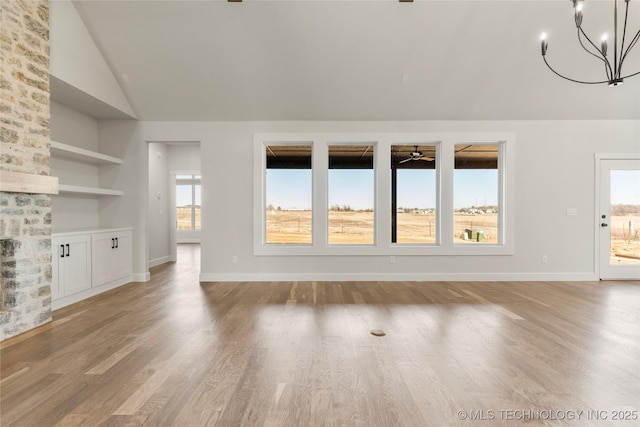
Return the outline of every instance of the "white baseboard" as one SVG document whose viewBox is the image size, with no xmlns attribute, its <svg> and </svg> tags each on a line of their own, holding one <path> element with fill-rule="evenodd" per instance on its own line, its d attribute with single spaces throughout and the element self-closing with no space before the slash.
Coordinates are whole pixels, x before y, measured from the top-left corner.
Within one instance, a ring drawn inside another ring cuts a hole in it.
<svg viewBox="0 0 640 427">
<path fill-rule="evenodd" d="M 150 280 L 151 279 L 150 272 L 147 271 L 146 273 L 134 273 L 132 276 L 132 280 L 130 281 L 137 282 L 146 282 Z"/>
<path fill-rule="evenodd" d="M 56 299 L 52 301 L 52 310 L 56 310 L 78 302 L 116 288 L 132 282 L 132 277 L 128 276 L 102 285 L 98 287 L 92 288 L 67 296 Z"/>
<path fill-rule="evenodd" d="M 148 261 L 148 268 L 150 268 L 169 262 L 173 261 L 171 254 L 166 256 L 162 257 L 151 260 Z"/>
<path fill-rule="evenodd" d="M 596 273 L 263 273 L 201 273 L 199 278 L 201 282 L 236 282 L 253 281 L 257 282 L 264 281 L 391 281 L 517 281 L 598 281 Z"/>
</svg>

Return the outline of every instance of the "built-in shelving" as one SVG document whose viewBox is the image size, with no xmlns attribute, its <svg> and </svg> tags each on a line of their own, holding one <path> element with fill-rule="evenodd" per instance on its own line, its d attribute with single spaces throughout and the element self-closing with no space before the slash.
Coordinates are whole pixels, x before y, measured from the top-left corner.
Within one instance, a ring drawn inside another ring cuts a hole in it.
<svg viewBox="0 0 640 427">
<path fill-rule="evenodd" d="M 119 158 L 88 150 L 55 141 L 51 141 L 51 154 L 60 157 L 64 157 L 91 163 L 100 164 L 123 165 L 123 160 Z"/>
<path fill-rule="evenodd" d="M 60 158 L 66 158 L 85 163 L 99 165 L 123 165 L 123 160 L 119 158 L 92 151 L 55 141 L 51 141 L 51 155 Z M 122 196 L 124 193 L 120 190 L 73 185 L 61 183 L 57 186 L 60 194 L 96 197 L 111 196 Z"/>
<path fill-rule="evenodd" d="M 101 188 L 79 186 L 62 184 L 59 184 L 58 188 L 59 190 L 59 194 L 73 194 L 91 196 L 122 196 L 124 193 L 120 190 L 107 189 Z"/>
</svg>

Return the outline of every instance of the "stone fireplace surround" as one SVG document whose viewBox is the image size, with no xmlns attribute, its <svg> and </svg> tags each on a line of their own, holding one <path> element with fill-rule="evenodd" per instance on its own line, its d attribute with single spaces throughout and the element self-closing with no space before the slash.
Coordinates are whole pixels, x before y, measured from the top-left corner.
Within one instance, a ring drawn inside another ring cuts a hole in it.
<svg viewBox="0 0 640 427">
<path fill-rule="evenodd" d="M 49 176 L 50 147 L 49 68 L 49 5 L 47 0 L 0 1 L 0 218 L 0 341 L 51 321 L 51 194 L 57 193 L 57 180 Z"/>
</svg>

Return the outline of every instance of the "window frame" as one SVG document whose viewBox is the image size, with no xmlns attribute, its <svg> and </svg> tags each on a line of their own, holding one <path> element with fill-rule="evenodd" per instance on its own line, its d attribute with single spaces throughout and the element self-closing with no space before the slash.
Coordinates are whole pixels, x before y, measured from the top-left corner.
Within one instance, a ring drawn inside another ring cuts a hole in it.
<svg viewBox="0 0 640 427">
<path fill-rule="evenodd" d="M 389 237 L 392 247 L 431 247 L 440 246 L 442 238 L 441 234 L 441 196 L 441 170 L 440 166 L 441 158 L 441 141 L 418 141 L 414 140 L 409 143 L 401 141 L 394 141 L 389 144 L 389 155 L 391 158 L 391 151 L 393 146 L 433 146 L 435 149 L 435 183 L 436 187 L 435 200 L 436 219 L 435 224 L 436 239 L 434 243 L 406 242 L 393 242 L 391 233 Z M 389 195 L 391 199 L 392 184 L 392 173 L 390 169 Z M 393 223 L 391 220 L 390 227 L 390 232 L 393 232 Z M 392 204 L 390 200 L 390 209 L 392 208 Z M 396 222 L 396 233 L 398 224 Z M 391 211 L 389 215 L 394 215 Z"/>
<path fill-rule="evenodd" d="M 254 133 L 254 255 L 263 256 L 351 256 L 488 255 L 514 255 L 515 248 L 515 133 L 468 132 L 463 133 Z M 312 145 L 312 244 L 265 244 L 266 158 L 266 145 Z M 328 146 L 337 144 L 374 145 L 374 213 L 374 244 L 328 244 Z M 495 144 L 499 145 L 498 164 L 498 199 L 499 214 L 498 222 L 500 241 L 496 243 L 478 245 L 468 244 L 456 244 L 448 236 L 453 236 L 454 224 L 454 146 L 462 143 L 475 144 Z M 438 239 L 436 243 L 391 243 L 391 145 L 436 145 L 436 180 L 437 216 L 436 223 Z"/>
<path fill-rule="evenodd" d="M 502 172 L 505 164 L 503 155 L 505 144 L 504 142 L 479 142 L 463 141 L 461 142 L 456 142 L 453 146 L 454 152 L 454 156 L 453 175 L 454 173 L 453 187 L 451 192 L 454 200 L 455 198 L 455 174 L 456 170 L 465 170 L 463 169 L 455 169 L 455 147 L 458 145 L 496 145 L 498 149 L 497 163 L 498 179 L 497 185 L 498 195 L 498 211 L 497 213 L 498 243 L 489 243 L 485 242 L 481 243 L 474 243 L 470 242 L 466 243 L 460 242 L 456 242 L 455 237 L 455 216 L 453 219 L 453 227 L 450 234 L 447 239 L 452 240 L 455 247 L 474 246 L 492 246 L 499 245 L 504 243 L 504 223 L 501 222 L 504 217 L 504 210 L 502 205 L 504 202 L 504 173 Z M 455 215 L 455 205 L 454 207 L 453 215 Z"/>
<path fill-rule="evenodd" d="M 350 141 L 346 142 L 340 141 L 326 141 L 326 153 L 327 161 L 326 176 L 325 180 L 326 184 L 326 204 L 325 209 L 326 221 L 326 231 L 324 235 L 324 240 L 329 247 L 345 247 L 349 248 L 376 247 L 378 240 L 378 228 L 377 224 L 378 218 L 378 208 L 377 201 L 378 197 L 377 174 L 377 164 L 376 159 L 378 155 L 377 151 L 378 147 L 377 142 L 373 141 Z M 334 243 L 329 243 L 329 219 L 328 214 L 330 206 L 329 199 L 329 170 L 329 149 L 336 146 L 371 146 L 373 155 L 373 184 L 374 190 L 373 213 L 374 217 L 373 222 L 373 243 L 356 243 L 352 244 Z M 324 152 L 324 147 L 322 147 Z"/>
<path fill-rule="evenodd" d="M 262 160 L 261 175 L 263 179 L 262 184 L 262 197 L 261 201 L 262 205 L 260 206 L 262 210 L 260 222 L 261 231 L 261 245 L 272 248 L 280 246 L 287 247 L 303 248 L 313 246 L 316 236 L 315 231 L 315 196 L 315 183 L 314 170 L 315 154 L 312 141 L 292 141 L 280 142 L 281 141 L 273 142 L 267 141 L 263 142 L 261 152 Z M 266 182 L 266 174 L 267 170 L 266 157 L 268 146 L 307 146 L 311 147 L 311 170 L 312 174 L 311 181 L 311 208 L 312 228 L 311 243 L 292 243 L 288 244 L 278 243 L 267 243 L 266 212 L 266 193 L 267 189 Z"/>
</svg>

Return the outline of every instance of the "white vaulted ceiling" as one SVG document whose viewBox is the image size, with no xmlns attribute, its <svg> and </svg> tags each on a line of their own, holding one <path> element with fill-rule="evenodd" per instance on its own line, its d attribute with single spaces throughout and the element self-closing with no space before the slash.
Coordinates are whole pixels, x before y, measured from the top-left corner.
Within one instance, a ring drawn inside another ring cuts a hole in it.
<svg viewBox="0 0 640 427">
<path fill-rule="evenodd" d="M 620 87 L 576 85 L 556 77 L 545 66 L 540 55 L 539 33 L 547 31 L 550 41 L 548 58 L 558 69 L 578 78 L 601 78 L 604 73 L 598 61 L 581 51 L 576 40 L 570 1 L 416 1 L 408 4 L 395 1 L 245 1 L 241 4 L 224 1 L 92 1 L 73 1 L 85 24 L 141 120 L 401 120 L 640 119 L 640 76 L 628 80 Z M 612 1 L 586 1 L 584 26 L 599 40 L 602 31 L 612 31 Z M 640 26 L 640 3 L 631 0 L 630 27 L 636 32 Z M 640 44 L 626 64 L 627 71 L 640 71 Z"/>
</svg>

